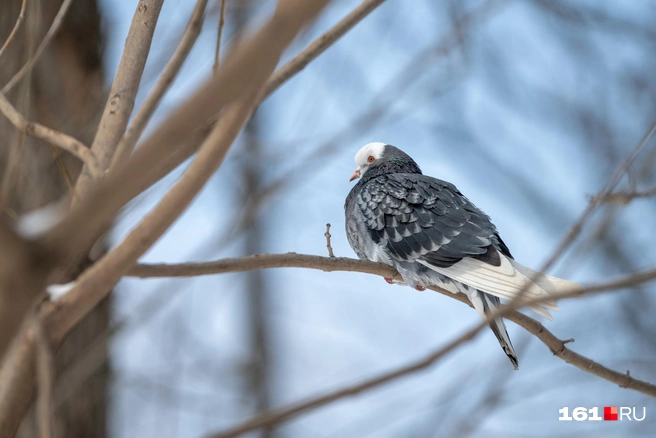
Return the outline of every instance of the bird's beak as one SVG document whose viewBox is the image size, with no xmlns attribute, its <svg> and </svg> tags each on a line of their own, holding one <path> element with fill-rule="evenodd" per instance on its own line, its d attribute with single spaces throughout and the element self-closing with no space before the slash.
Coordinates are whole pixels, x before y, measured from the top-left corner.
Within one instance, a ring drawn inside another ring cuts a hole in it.
<svg viewBox="0 0 656 438">
<path fill-rule="evenodd" d="M 357 168 L 353 173 L 350 178 L 349 181 L 350 182 L 358 178 L 360 178 L 360 168 Z"/>
</svg>

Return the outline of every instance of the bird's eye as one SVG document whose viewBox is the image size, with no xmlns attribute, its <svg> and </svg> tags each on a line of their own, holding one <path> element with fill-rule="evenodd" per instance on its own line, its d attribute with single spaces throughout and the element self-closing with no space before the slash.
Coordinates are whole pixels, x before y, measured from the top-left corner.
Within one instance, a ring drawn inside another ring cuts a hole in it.
<svg viewBox="0 0 656 438">
<path fill-rule="evenodd" d="M 369 162 L 367 163 L 373 163 L 375 161 L 375 157 L 373 156 L 369 156 L 367 161 Z"/>
</svg>

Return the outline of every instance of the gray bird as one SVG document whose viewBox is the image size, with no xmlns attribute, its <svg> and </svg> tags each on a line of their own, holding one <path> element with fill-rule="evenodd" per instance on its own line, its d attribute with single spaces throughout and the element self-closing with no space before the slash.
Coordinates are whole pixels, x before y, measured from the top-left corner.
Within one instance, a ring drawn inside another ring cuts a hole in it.
<svg viewBox="0 0 656 438">
<path fill-rule="evenodd" d="M 437 286 L 454 293 L 465 293 L 482 318 L 500 306 L 500 298 L 511 300 L 522 292 L 522 299 L 541 298 L 553 294 L 556 289 L 571 289 L 579 286 L 571 282 L 539 273 L 516 262 L 489 217 L 465 197 L 453 184 L 424 175 L 414 160 L 398 148 L 384 143 L 377 142 L 365 145 L 355 156 L 357 167 L 350 180 L 360 179 L 347 196 L 345 204 L 346 230 L 348 241 L 359 258 L 391 265 L 402 275 L 403 283 L 422 291 L 428 286 Z M 515 369 L 518 369 L 518 360 L 502 318 L 497 318 L 489 325 Z M 552 320 L 548 310 L 559 310 L 554 299 L 549 299 L 528 307 L 537 313 Z M 392 279 L 386 278 L 387 283 L 393 283 Z"/>
</svg>

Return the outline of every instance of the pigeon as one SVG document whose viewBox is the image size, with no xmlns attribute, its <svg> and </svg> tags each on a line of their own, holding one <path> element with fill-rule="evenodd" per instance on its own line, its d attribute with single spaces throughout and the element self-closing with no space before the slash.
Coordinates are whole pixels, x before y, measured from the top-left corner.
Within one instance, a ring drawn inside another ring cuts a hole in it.
<svg viewBox="0 0 656 438">
<path fill-rule="evenodd" d="M 422 291 L 428 286 L 437 286 L 453 293 L 464 293 L 483 319 L 500 306 L 500 299 L 512 300 L 521 293 L 521 299 L 528 300 L 538 298 L 545 301 L 528 306 L 531 310 L 551 320 L 550 310 L 559 310 L 552 296 L 556 290 L 579 288 L 575 283 L 536 272 L 516 262 L 488 216 L 471 202 L 452 184 L 423 174 L 414 160 L 395 146 L 375 141 L 362 147 L 355 156 L 357 168 L 349 180 L 359 179 L 345 200 L 345 226 L 349 244 L 360 259 L 383 263 L 393 267 L 402 275 L 402 283 Z M 503 319 L 499 317 L 490 322 L 490 327 L 515 369 L 518 369 L 518 359 L 506 329 Z M 395 283 L 392 279 L 386 278 L 387 283 Z"/>
</svg>

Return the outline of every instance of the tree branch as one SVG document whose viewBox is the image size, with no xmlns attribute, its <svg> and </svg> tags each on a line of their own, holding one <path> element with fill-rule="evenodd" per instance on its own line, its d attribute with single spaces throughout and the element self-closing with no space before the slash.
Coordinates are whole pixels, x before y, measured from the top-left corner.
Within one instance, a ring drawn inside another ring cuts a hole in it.
<svg viewBox="0 0 656 438">
<path fill-rule="evenodd" d="M 220 54 L 222 35 L 225 22 L 226 0 L 221 0 L 219 16 L 219 20 L 217 34 L 217 39 L 215 51 L 215 57 L 213 67 L 213 74 L 217 74 L 220 62 Z"/>
<path fill-rule="evenodd" d="M 36 316 L 32 318 L 36 337 L 36 359 L 37 357 L 36 371 L 38 383 L 38 394 L 36 406 L 39 438 L 53 438 L 53 419 L 54 411 L 53 406 L 54 360 L 51 346 L 44 332 L 39 319 Z"/>
<path fill-rule="evenodd" d="M 77 139 L 62 132 L 51 129 L 38 123 L 28 121 L 9 101 L 2 92 L 0 95 L 0 112 L 13 124 L 15 128 L 21 132 L 49 143 L 67 151 L 81 160 L 89 168 L 93 175 L 99 175 L 99 167 L 96 158 L 89 148 Z"/>
<path fill-rule="evenodd" d="M 154 32 L 164 0 L 140 0 L 135 11 L 115 78 L 112 85 L 107 102 L 92 144 L 91 150 L 97 158 L 99 167 L 103 171 L 109 167 L 117 145 L 126 129 L 129 119 L 134 107 L 134 102 L 149 53 Z M 87 169 L 83 168 L 76 185 L 76 192 L 83 197 L 89 192 L 93 177 Z"/>
<path fill-rule="evenodd" d="M 326 227 L 326 233 L 325 231 L 324 235 L 326 238 L 326 245 L 329 257 L 333 258 L 335 257 L 333 251 L 333 249 L 331 245 L 331 237 L 330 230 L 331 224 L 327 222 Z"/>
<path fill-rule="evenodd" d="M 123 163 L 129 157 L 165 93 L 173 82 L 195 43 L 201 31 L 206 7 L 208 0 L 198 0 L 183 36 L 175 52 L 163 71 L 154 87 L 135 115 L 129 127 L 119 142 L 110 167 L 114 167 L 118 163 Z"/>
<path fill-rule="evenodd" d="M 226 258 L 214 261 L 172 264 L 137 264 L 130 269 L 126 276 L 141 278 L 185 277 L 222 274 L 232 272 L 244 272 L 254 270 L 276 268 L 305 268 L 321 270 L 325 272 L 341 271 L 367 273 L 389 278 L 402 279 L 398 273 L 393 267 L 380 263 L 342 257 L 326 257 L 293 253 L 284 254 L 259 254 L 235 258 Z M 575 289 L 571 291 L 561 291 L 555 298 L 560 299 L 580 296 L 586 293 L 601 292 L 628 287 L 656 279 L 656 268 L 632 273 L 618 279 Z M 440 289 L 439 292 L 452 297 L 453 293 Z M 542 298 L 530 301 L 531 304 L 541 303 Z"/>
<path fill-rule="evenodd" d="M 364 0 L 361 4 L 329 30 L 311 43 L 302 51 L 291 60 L 276 71 L 267 84 L 265 91 L 263 101 L 294 75 L 303 70 L 309 63 L 315 59 L 368 15 L 376 8 L 386 0 Z"/>
<path fill-rule="evenodd" d="M 41 43 L 34 54 L 1 90 L 2 94 L 8 94 L 13 88 L 34 66 L 38 61 L 46 48 L 60 28 L 66 14 L 73 0 L 63 0 L 59 10 L 45 36 Z"/>
<path fill-rule="evenodd" d="M 5 42 L 0 49 L 0 60 L 8 47 L 15 37 L 21 25 L 24 20 L 26 7 L 27 3 L 27 0 L 22 0 L 21 8 L 18 16 L 14 26 L 12 30 L 7 38 Z"/>
<path fill-rule="evenodd" d="M 593 201 L 597 203 L 610 203 L 620 205 L 626 205 L 635 199 L 648 198 L 656 196 L 656 186 L 641 192 L 615 192 L 609 193 L 605 195 L 600 195 L 592 197 Z"/>
<path fill-rule="evenodd" d="M 540 271 L 545 273 L 550 268 L 580 233 L 585 222 L 589 219 L 600 204 L 599 200 L 611 194 L 623 176 L 628 170 L 639 154 L 649 142 L 656 132 L 656 120 L 655 120 L 625 160 L 619 166 L 603 188 L 597 195 L 590 198 L 588 205 L 579 218 L 571 227 L 552 255 L 541 268 Z"/>
</svg>

